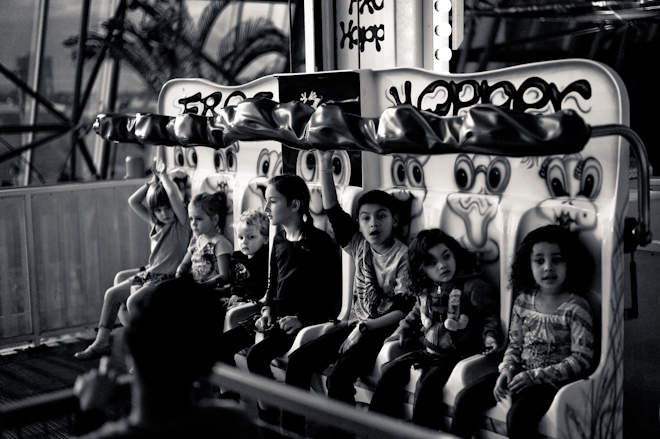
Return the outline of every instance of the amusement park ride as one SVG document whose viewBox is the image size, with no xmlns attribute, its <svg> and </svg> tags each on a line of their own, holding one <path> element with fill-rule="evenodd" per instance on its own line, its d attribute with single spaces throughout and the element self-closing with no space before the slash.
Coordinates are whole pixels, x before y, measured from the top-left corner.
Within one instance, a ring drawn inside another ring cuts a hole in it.
<svg viewBox="0 0 660 439">
<path fill-rule="evenodd" d="M 226 190 L 234 216 L 250 207 L 264 207 L 263 187 L 268 176 L 293 171 L 307 181 L 312 193 L 312 215 L 316 226 L 331 231 L 321 207 L 316 150 L 334 150 L 334 179 L 342 205 L 349 211 L 360 191 L 379 188 L 394 194 L 408 209 L 400 237 L 407 242 L 419 229 L 441 227 L 480 255 L 490 280 L 501 288 L 501 326 L 507 328 L 512 302 L 506 279 L 515 247 L 530 230 L 549 223 L 565 226 L 590 250 L 596 266 L 589 297 L 597 325 L 597 364 L 588 378 L 563 387 L 538 428 L 546 438 L 613 438 L 622 436 L 623 381 L 624 247 L 650 244 L 649 175 L 647 154 L 637 135 L 629 129 L 629 105 L 625 85 L 612 69 L 593 61 L 577 59 L 537 63 L 469 74 L 450 74 L 449 60 L 462 39 L 462 3 L 449 0 L 406 2 L 336 0 L 329 6 L 306 1 L 308 73 L 275 75 L 232 88 L 197 79 L 174 79 L 164 86 L 159 97 L 158 114 L 99 115 L 96 129 L 105 139 L 163 145 L 158 154 L 187 174 L 191 192 Z M 461 385 L 496 367 L 479 355 L 461 362 L 444 390 L 444 405 L 450 408 Z M 639 209 L 637 222 L 627 219 L 631 149 L 638 161 Z M 506 436 L 505 408 L 499 406 L 489 411 L 484 437 Z M 351 263 L 343 261 L 344 296 L 339 319 L 347 317 L 351 301 Z M 321 334 L 330 324 L 301 331 L 296 345 Z M 364 377 L 357 396 L 367 403 L 374 377 Z M 384 346 L 377 367 L 395 354 L 396 347 Z M 314 13 L 323 16 L 321 28 L 312 27 Z M 272 367 L 282 372 L 286 357 Z M 318 72 L 317 62 L 332 67 Z M 229 315 L 227 325 L 240 318 Z"/>
<path fill-rule="evenodd" d="M 624 255 L 639 246 L 656 245 L 650 229 L 650 176 L 646 149 L 631 125 L 628 92 L 617 72 L 603 64 L 583 59 L 538 62 L 488 71 L 456 74 L 448 72 L 451 58 L 464 39 L 472 39 L 472 26 L 463 31 L 463 0 L 305 0 L 305 73 L 274 74 L 239 86 L 224 86 L 201 79 L 172 79 L 160 91 L 157 114 L 99 114 L 94 128 L 106 140 L 154 145 L 169 167 L 186 176 L 188 194 L 225 191 L 229 205 L 228 225 L 245 209 L 265 207 L 264 188 L 268 178 L 279 173 L 296 173 L 307 182 L 312 195 L 311 212 L 316 227 L 332 232 L 322 207 L 317 150 L 333 150 L 333 175 L 340 203 L 349 213 L 361 192 L 379 188 L 396 196 L 405 208 L 398 236 L 406 243 L 421 229 L 440 227 L 479 255 L 489 281 L 499 287 L 501 324 L 506 333 L 513 302 L 507 276 L 516 247 L 529 231 L 549 223 L 564 226 L 588 249 L 595 263 L 588 299 L 595 314 L 596 362 L 588 378 L 563 386 L 538 429 L 547 438 L 623 438 L 624 334 L 626 271 Z M 496 364 L 481 354 L 459 362 L 444 390 L 441 414 L 449 420 L 456 395 L 465 384 L 497 368 Z M 380 366 L 400 353 L 395 344 L 385 344 L 372 373 L 356 383 L 357 400 L 368 405 Z M 506 437 L 506 408 L 501 404 L 487 412 L 479 437 Z M 348 256 L 342 255 L 342 300 L 337 320 L 347 319 L 351 307 L 353 268 Z M 325 332 L 333 323 L 302 329 L 293 348 Z M 636 212 L 630 212 L 631 153 L 634 157 L 637 187 Z M 251 304 L 228 313 L 225 325 L 229 328 L 254 308 Z M 274 374 L 281 380 L 287 360 L 285 356 L 273 362 Z M 418 372 L 412 369 L 409 391 L 413 392 Z M 318 376 L 314 391 L 323 392 L 323 376 Z M 234 240 L 232 228 L 224 227 L 228 239 Z"/>
</svg>

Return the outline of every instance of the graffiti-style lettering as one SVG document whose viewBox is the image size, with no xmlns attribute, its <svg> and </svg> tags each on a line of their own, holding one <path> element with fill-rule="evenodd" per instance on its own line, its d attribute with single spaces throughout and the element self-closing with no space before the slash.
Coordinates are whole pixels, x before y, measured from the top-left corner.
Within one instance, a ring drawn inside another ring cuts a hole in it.
<svg viewBox="0 0 660 439">
<path fill-rule="evenodd" d="M 381 1 L 380 6 L 376 0 L 351 0 L 348 11 L 351 15 L 353 12 L 353 5 L 358 3 L 358 8 L 359 14 L 363 14 L 365 7 L 368 8 L 370 14 L 373 14 L 377 10 L 382 10 L 384 7 L 384 0 Z"/>
<path fill-rule="evenodd" d="M 379 26 L 374 25 L 367 27 L 359 27 L 358 34 L 360 46 L 360 52 L 364 52 L 365 43 L 374 43 L 376 47 L 376 51 L 379 52 L 381 51 L 381 47 L 380 42 L 385 40 L 385 35 L 384 24 L 377 25 Z"/>
<path fill-rule="evenodd" d="M 243 92 L 239 91 L 235 91 L 230 94 L 229 94 L 224 102 L 223 107 L 225 107 L 231 104 L 232 100 L 237 100 L 238 102 L 243 101 L 246 97 L 246 96 Z M 215 111 L 214 114 L 215 116 Z"/>
<path fill-rule="evenodd" d="M 412 85 L 410 81 L 406 81 L 404 84 L 404 90 L 405 98 L 403 102 L 399 96 L 398 91 L 395 86 L 389 89 L 390 94 L 393 98 L 395 102 L 395 105 L 408 104 L 412 104 L 411 97 Z M 419 102 L 418 107 L 419 109 Z"/>
<path fill-rule="evenodd" d="M 380 42 L 385 40 L 385 29 L 383 24 L 366 27 L 360 27 L 356 25 L 353 25 L 353 20 L 350 20 L 346 28 L 344 22 L 340 22 L 340 27 L 342 34 L 340 42 L 340 46 L 342 49 L 346 46 L 350 50 L 359 45 L 360 52 L 364 52 L 365 44 L 368 43 L 374 43 L 378 52 L 381 52 L 381 47 Z"/>
<path fill-rule="evenodd" d="M 343 49 L 345 45 L 345 41 L 348 41 L 348 49 L 351 49 L 358 44 L 358 40 L 355 36 L 355 32 L 357 31 L 357 26 L 353 26 L 353 20 L 350 20 L 348 24 L 348 29 L 344 28 L 345 23 L 340 21 L 340 27 L 342 35 L 340 42 L 340 47 Z"/>
<path fill-rule="evenodd" d="M 179 99 L 178 103 L 184 106 L 183 114 L 194 114 L 205 115 L 209 111 L 213 111 L 214 108 L 221 103 L 222 97 L 222 92 L 215 92 L 203 98 L 201 94 L 199 92 L 189 97 Z M 201 104 L 201 106 L 194 104 Z"/>
<path fill-rule="evenodd" d="M 486 80 L 479 82 L 472 80 L 457 82 L 440 79 L 428 84 L 419 95 L 416 104 L 416 108 L 442 116 L 446 116 L 451 112 L 454 116 L 458 115 L 461 109 L 468 108 L 480 103 L 497 105 L 498 107 L 522 111 L 530 109 L 543 109 L 550 103 L 553 111 L 561 110 L 565 98 L 574 92 L 586 100 L 591 99 L 591 88 L 589 82 L 585 80 L 575 81 L 560 91 L 556 84 L 547 82 L 539 77 L 532 77 L 524 81 L 518 89 L 509 81 L 501 81 L 491 85 Z M 391 87 L 388 91 L 395 105 L 412 104 L 412 88 L 411 81 L 404 81 L 404 92 L 405 96 L 401 98 L 396 87 Z M 431 108 L 425 108 L 425 102 L 437 95 L 439 90 L 443 91 L 446 98 Z M 462 101 L 462 96 L 467 89 L 472 91 L 471 98 Z M 537 99 L 532 102 L 526 101 L 530 94 L 534 95 Z"/>
<path fill-rule="evenodd" d="M 513 109 L 523 111 L 530 109 L 538 109 L 543 108 L 550 102 L 554 110 L 557 111 L 561 108 L 564 98 L 571 93 L 577 93 L 585 99 L 591 98 L 591 89 L 587 80 L 578 80 L 568 85 L 563 91 L 559 91 L 557 87 L 554 83 L 548 83 L 542 79 L 537 77 L 533 77 L 525 80 L 516 93 L 513 102 Z M 529 103 L 525 100 L 525 96 L 531 91 L 540 97 L 536 101 Z"/>
<path fill-rule="evenodd" d="M 241 91 L 234 91 L 228 95 L 224 102 L 222 101 L 223 93 L 218 91 L 204 97 L 199 92 L 189 97 L 181 98 L 177 102 L 184 106 L 183 114 L 190 114 L 210 116 L 216 116 L 218 113 L 214 110 L 217 108 L 223 108 L 229 105 L 236 98 L 239 102 L 244 100 L 248 97 Z M 273 92 L 263 91 L 265 92 L 258 92 L 253 96 L 256 98 L 262 98 L 273 99 Z"/>
</svg>

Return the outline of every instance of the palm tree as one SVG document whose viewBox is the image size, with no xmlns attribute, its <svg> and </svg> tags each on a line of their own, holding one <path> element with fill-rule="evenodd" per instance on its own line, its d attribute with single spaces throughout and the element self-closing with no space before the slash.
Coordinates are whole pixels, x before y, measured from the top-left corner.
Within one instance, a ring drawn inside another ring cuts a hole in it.
<svg viewBox="0 0 660 439">
<path fill-rule="evenodd" d="M 88 33 L 84 55 L 86 60 L 91 60 L 105 52 L 106 46 L 113 58 L 128 62 L 143 79 L 156 96 L 164 83 L 172 78 L 197 77 L 228 85 L 234 85 L 267 75 L 284 72 L 289 56 L 289 39 L 267 17 L 260 17 L 243 19 L 241 1 L 221 0 L 209 1 L 196 24 L 187 9 L 185 0 L 121 0 L 117 15 L 103 24 L 108 34 Z M 231 4 L 238 4 L 239 12 L 235 25 L 221 40 L 217 53 L 210 56 L 204 53 L 204 47 L 212 34 L 218 17 Z M 78 36 L 71 36 L 63 44 L 71 48 L 73 58 L 77 57 Z M 266 58 L 270 61 L 254 63 Z"/>
</svg>

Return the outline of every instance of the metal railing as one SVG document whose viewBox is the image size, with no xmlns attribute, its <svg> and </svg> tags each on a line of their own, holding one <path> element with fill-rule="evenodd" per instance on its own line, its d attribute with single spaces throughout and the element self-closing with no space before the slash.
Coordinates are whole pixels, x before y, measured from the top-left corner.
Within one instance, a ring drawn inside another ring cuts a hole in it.
<svg viewBox="0 0 660 439">
<path fill-rule="evenodd" d="M 424 428 L 383 415 L 355 409 L 356 407 L 315 394 L 224 365 L 217 364 L 210 379 L 214 384 L 240 393 L 242 398 L 256 400 L 302 415 L 316 423 L 329 425 L 356 434 L 359 438 L 389 439 L 452 439 L 453 435 Z M 65 438 L 74 427 L 75 420 L 74 415 L 78 408 L 77 400 L 71 388 L 46 395 L 0 406 L 0 434 L 11 432 L 20 437 L 25 430 L 48 432 L 48 422 L 57 417 L 61 418 L 66 425 L 57 432 L 51 426 L 49 433 Z M 118 377 L 121 384 L 126 384 L 133 378 L 129 374 Z M 296 437 L 293 433 L 288 437 Z"/>
<path fill-rule="evenodd" d="M 42 336 L 58 334 L 96 325 L 100 314 L 104 291 L 112 285 L 115 274 L 124 269 L 141 267 L 147 263 L 149 254 L 149 226 L 130 210 L 127 199 L 144 181 L 137 180 L 99 182 L 4 190 L 0 191 L 0 347 L 31 341 L 38 346 Z"/>
<path fill-rule="evenodd" d="M 219 364 L 214 369 L 212 380 L 217 385 L 240 393 L 242 398 L 251 398 L 260 400 L 269 405 L 278 407 L 304 416 L 317 422 L 345 430 L 350 432 L 361 438 L 386 439 L 431 439 L 456 438 L 453 435 L 421 427 L 379 414 L 356 409 L 356 407 L 342 402 L 337 401 L 272 380 L 256 375 L 243 372 L 235 368 Z"/>
</svg>

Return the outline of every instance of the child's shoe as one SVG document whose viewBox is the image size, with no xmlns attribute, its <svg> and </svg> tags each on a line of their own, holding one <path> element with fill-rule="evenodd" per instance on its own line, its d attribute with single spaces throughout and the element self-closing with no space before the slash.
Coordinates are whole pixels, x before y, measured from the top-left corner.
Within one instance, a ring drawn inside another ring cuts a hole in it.
<svg viewBox="0 0 660 439">
<path fill-rule="evenodd" d="M 74 354 L 74 357 L 79 360 L 84 361 L 95 360 L 107 355 L 111 355 L 111 349 L 110 344 L 104 345 L 93 343 L 83 351 L 78 352 Z"/>
</svg>

